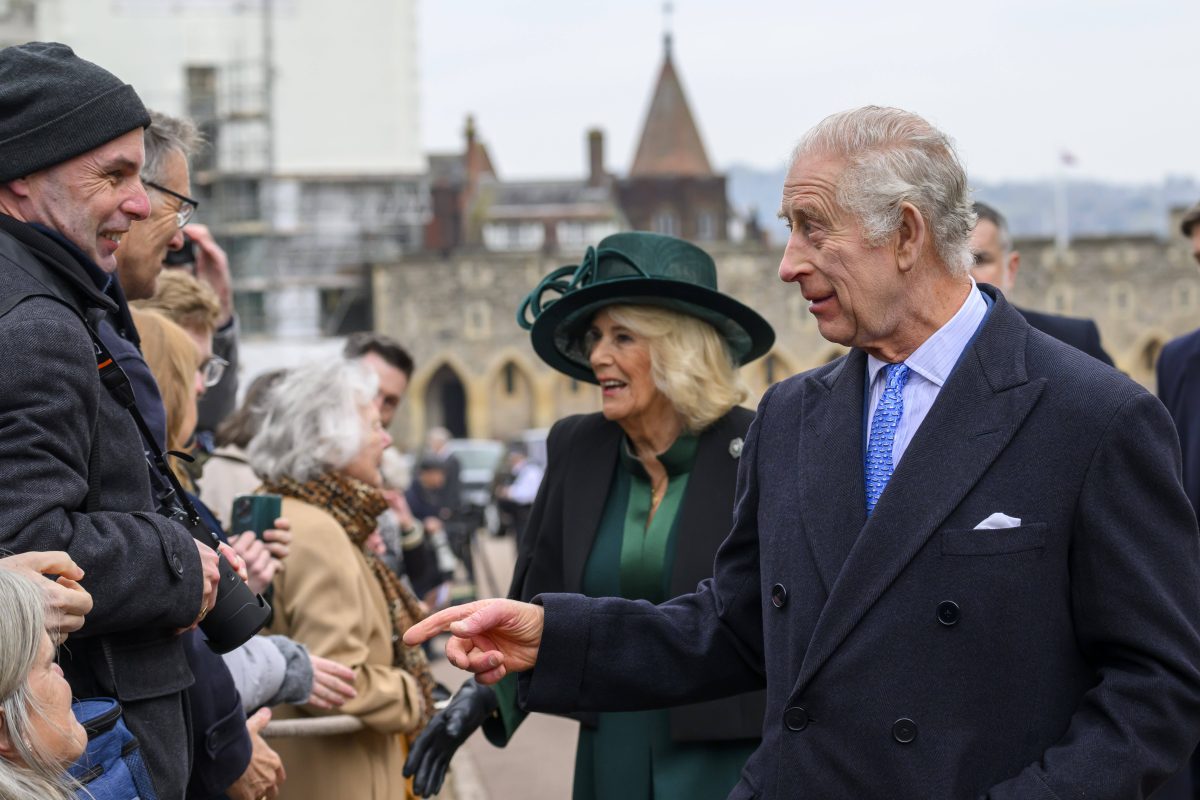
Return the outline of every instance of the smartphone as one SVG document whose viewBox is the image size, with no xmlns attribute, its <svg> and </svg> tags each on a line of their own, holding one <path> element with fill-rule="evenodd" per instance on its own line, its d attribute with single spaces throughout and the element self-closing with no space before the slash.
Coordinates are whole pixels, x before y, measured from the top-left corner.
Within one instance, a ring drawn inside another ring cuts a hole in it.
<svg viewBox="0 0 1200 800">
<path fill-rule="evenodd" d="M 195 253 L 195 241 L 185 234 L 183 246 L 178 250 L 168 250 L 163 261 L 164 265 L 171 267 L 181 267 L 193 264 L 196 260 Z"/>
<path fill-rule="evenodd" d="M 248 530 L 254 531 L 258 539 L 262 539 L 264 531 L 273 527 L 281 512 L 281 496 L 276 494 L 255 494 L 253 495 L 238 495 L 233 500 L 229 532 L 231 536 L 240 534 Z"/>
</svg>

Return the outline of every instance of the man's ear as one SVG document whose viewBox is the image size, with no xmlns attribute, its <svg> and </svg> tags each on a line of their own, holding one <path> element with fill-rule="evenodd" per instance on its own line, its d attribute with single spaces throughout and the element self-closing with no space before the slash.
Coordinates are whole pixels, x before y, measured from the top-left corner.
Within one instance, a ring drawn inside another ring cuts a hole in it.
<svg viewBox="0 0 1200 800">
<path fill-rule="evenodd" d="M 908 202 L 901 202 L 900 207 L 900 226 L 894 235 L 894 247 L 898 266 L 901 272 L 907 272 L 913 268 L 917 262 L 925 245 L 928 231 L 927 226 L 922 214 L 915 206 Z"/>
<path fill-rule="evenodd" d="M 27 198 L 30 194 L 30 185 L 27 177 L 22 177 L 11 180 L 4 185 L 11 193 L 21 198 Z"/>
<path fill-rule="evenodd" d="M 1019 252 L 1014 250 L 1010 252 L 1008 260 L 1007 285 L 1010 290 L 1014 285 L 1020 266 L 1021 257 Z"/>
</svg>

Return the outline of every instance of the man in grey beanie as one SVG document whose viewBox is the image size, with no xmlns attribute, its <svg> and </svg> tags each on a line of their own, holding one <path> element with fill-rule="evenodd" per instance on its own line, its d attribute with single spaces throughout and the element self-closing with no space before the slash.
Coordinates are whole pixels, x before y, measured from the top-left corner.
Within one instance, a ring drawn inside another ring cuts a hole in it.
<svg viewBox="0 0 1200 800">
<path fill-rule="evenodd" d="M 132 87 L 58 43 L 31 43 L 0 50 L 0 361 L 5 388 L 0 398 L 0 549 L 10 551 L 65 550 L 82 568 L 95 604 L 82 629 L 69 638 L 59 657 L 75 696 L 116 696 L 137 738 L 161 799 L 182 798 L 187 782 L 190 752 L 184 690 L 193 680 L 178 631 L 195 626 L 216 601 L 218 577 L 216 553 L 197 543 L 183 526 L 157 514 L 140 437 L 132 417 L 99 382 L 97 352 L 88 328 L 117 307 L 107 294 L 122 236 L 151 210 L 140 176 L 144 158 L 143 131 L 151 119 Z"/>
</svg>

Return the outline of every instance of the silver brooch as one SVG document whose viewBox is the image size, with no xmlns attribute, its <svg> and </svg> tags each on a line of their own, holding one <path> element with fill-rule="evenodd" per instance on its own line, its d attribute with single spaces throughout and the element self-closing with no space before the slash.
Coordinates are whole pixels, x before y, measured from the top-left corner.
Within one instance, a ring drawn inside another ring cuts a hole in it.
<svg viewBox="0 0 1200 800">
<path fill-rule="evenodd" d="M 744 439 L 737 437 L 730 441 L 728 450 L 731 457 L 736 459 L 740 457 L 744 443 Z"/>
</svg>

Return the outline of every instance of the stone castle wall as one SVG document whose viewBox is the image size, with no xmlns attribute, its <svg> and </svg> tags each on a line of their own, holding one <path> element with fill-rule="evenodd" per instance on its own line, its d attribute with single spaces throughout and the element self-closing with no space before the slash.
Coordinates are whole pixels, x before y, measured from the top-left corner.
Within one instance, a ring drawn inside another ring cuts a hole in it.
<svg viewBox="0 0 1200 800">
<path fill-rule="evenodd" d="M 446 259 L 436 255 L 409 257 L 399 263 L 375 267 L 373 277 L 376 329 L 401 339 L 412 351 L 418 366 L 393 431 L 401 446 L 414 448 L 427 428 L 445 422 L 443 388 L 447 379 L 460 381 L 465 403 L 465 434 L 476 437 L 510 439 L 523 429 L 547 427 L 564 415 L 599 410 L 598 392 L 592 385 L 578 383 L 544 366 L 531 348 L 528 335 L 514 320 L 518 304 L 543 276 L 562 264 L 578 263 L 580 253 L 561 255 L 463 252 Z M 1104 345 L 1120 369 L 1153 390 L 1155 361 L 1163 343 L 1200 325 L 1200 277 L 1186 241 L 1177 236 L 1167 242 L 1153 237 L 1080 238 L 1060 257 L 1050 240 L 1017 241 L 1023 262 L 1011 300 L 1024 307 L 1097 320 Z M 752 407 L 770 383 L 819 365 L 845 351 L 821 338 L 797 286 L 781 284 L 777 276 L 781 247 L 715 243 L 707 246 L 717 261 L 721 288 L 759 311 L 775 328 L 778 340 L 771 354 L 742 370 L 751 395 L 744 404 Z"/>
</svg>

